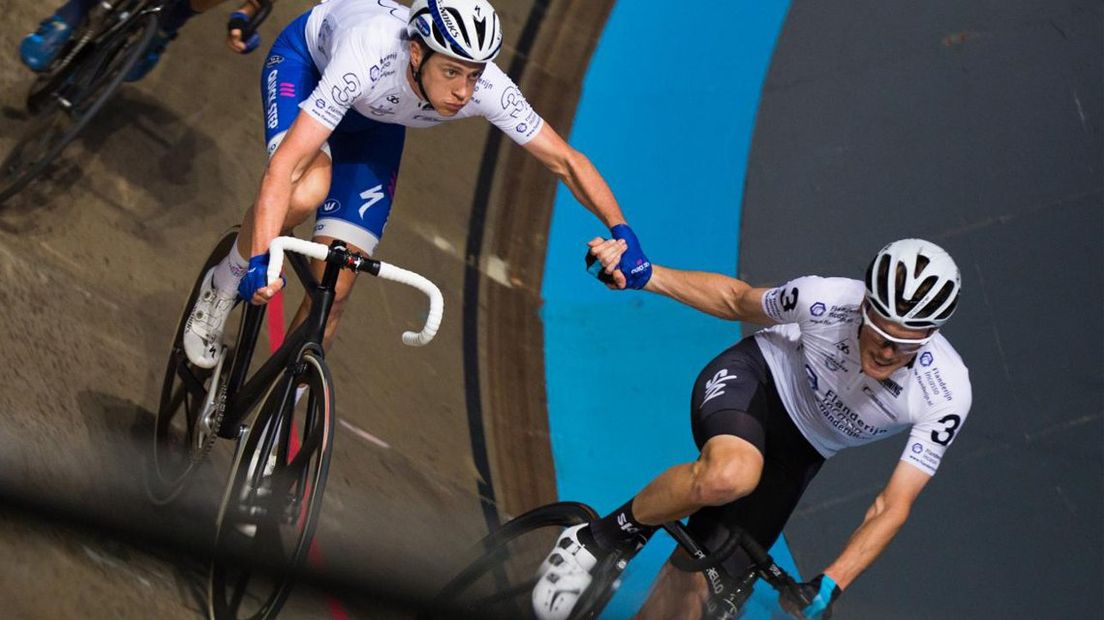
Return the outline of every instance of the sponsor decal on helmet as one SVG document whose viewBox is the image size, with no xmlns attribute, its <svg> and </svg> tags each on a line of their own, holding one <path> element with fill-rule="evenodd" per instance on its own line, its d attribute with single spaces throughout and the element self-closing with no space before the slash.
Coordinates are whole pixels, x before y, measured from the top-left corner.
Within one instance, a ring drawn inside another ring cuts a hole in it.
<svg viewBox="0 0 1104 620">
<path fill-rule="evenodd" d="M 431 36 L 431 30 L 429 25 L 424 17 L 416 20 L 415 24 L 420 34 L 426 37 Z"/>
</svg>

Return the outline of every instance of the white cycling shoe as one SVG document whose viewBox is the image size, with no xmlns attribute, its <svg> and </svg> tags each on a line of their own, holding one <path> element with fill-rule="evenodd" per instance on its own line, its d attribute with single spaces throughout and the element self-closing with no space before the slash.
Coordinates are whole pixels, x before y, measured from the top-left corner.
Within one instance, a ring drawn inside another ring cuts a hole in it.
<svg viewBox="0 0 1104 620">
<path fill-rule="evenodd" d="M 214 267 L 205 276 L 196 302 L 187 319 L 183 335 L 183 346 L 189 361 L 197 367 L 208 369 L 216 366 L 223 350 L 221 342 L 226 320 L 237 299 L 237 292 L 228 295 L 215 288 L 213 282 Z"/>
<path fill-rule="evenodd" d="M 591 571 L 597 563 L 597 558 L 578 540 L 577 532 L 587 524 L 580 524 L 564 530 L 553 549 L 546 558 L 539 569 L 539 579 L 532 593 L 532 603 L 536 617 L 541 620 L 566 620 L 570 615 L 575 605 L 592 581 Z"/>
</svg>

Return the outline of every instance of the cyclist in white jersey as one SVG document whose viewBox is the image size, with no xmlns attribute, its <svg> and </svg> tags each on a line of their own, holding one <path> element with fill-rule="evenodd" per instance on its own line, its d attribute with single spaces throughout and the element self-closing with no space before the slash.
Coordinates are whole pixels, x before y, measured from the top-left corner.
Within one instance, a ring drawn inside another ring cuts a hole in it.
<svg viewBox="0 0 1104 620">
<path fill-rule="evenodd" d="M 613 548 L 633 554 L 662 523 L 690 516 L 690 529 L 707 548 L 715 548 L 727 536 L 726 523 L 742 527 L 766 548 L 774 543 L 805 489 L 824 461 L 843 448 L 862 445 L 908 429 L 904 450 L 888 482 L 836 559 L 812 580 L 801 585 L 813 603 L 803 610 L 784 600 L 782 605 L 809 618 L 830 618 L 833 602 L 878 556 L 903 525 L 917 496 L 935 473 L 946 450 L 961 429 L 971 405 L 972 394 L 967 369 L 950 343 L 938 331 L 958 305 L 960 274 L 951 257 L 934 243 L 909 238 L 886 245 L 876 256 L 862 281 L 843 278 L 801 277 L 775 288 L 754 288 L 742 281 L 718 274 L 675 270 L 657 266 L 646 288 L 717 317 L 772 326 L 742 340 L 709 363 L 698 377 L 691 398 L 691 427 L 701 454 L 698 460 L 668 469 L 620 508 L 602 519 L 566 530 L 544 564 L 532 598 L 540 618 L 564 618 L 590 580 L 589 569 Z M 680 571 L 666 564 L 639 618 L 698 618 L 707 587 L 704 576 Z M 608 274 L 616 274 L 622 242 L 596 239 L 589 244 Z M 740 551 L 724 563 L 729 573 L 738 579 L 748 571 L 750 560 Z"/>
<path fill-rule="evenodd" d="M 486 0 L 416 0 L 409 9 L 390 0 L 329 0 L 317 5 L 286 28 L 275 43 L 265 63 L 261 83 L 269 161 L 255 206 L 246 214 L 235 248 L 209 273 L 186 325 L 183 348 L 196 366 L 213 367 L 217 362 L 225 319 L 238 296 L 257 304 L 267 303 L 282 287 L 282 282 L 266 285 L 269 241 L 317 213 L 313 237 L 322 243 L 338 238 L 360 253 L 373 254 L 389 216 L 407 127 L 422 128 L 469 117 L 484 117 L 545 165 L 611 230 L 612 236 L 628 243 L 621 265 L 631 287 L 643 288 L 652 270 L 608 185 L 587 158 L 571 147 L 534 111 L 513 81 L 492 61 L 503 44 L 498 15 Z M 329 346 L 356 276 L 345 270 L 339 278 L 325 337 Z M 296 321 L 305 318 L 310 298 L 304 300 Z"/>
</svg>

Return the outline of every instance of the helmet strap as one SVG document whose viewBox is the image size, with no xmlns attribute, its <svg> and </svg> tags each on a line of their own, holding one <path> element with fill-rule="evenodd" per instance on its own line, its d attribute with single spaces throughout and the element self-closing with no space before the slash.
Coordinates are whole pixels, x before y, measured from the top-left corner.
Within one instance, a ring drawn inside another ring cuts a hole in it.
<svg viewBox="0 0 1104 620">
<path fill-rule="evenodd" d="M 423 72 L 423 68 L 435 51 L 427 45 L 419 43 L 423 53 L 421 61 L 417 67 L 411 66 L 412 75 L 420 93 L 419 96 L 424 100 L 434 109 L 431 101 L 427 94 L 422 80 Z"/>
</svg>

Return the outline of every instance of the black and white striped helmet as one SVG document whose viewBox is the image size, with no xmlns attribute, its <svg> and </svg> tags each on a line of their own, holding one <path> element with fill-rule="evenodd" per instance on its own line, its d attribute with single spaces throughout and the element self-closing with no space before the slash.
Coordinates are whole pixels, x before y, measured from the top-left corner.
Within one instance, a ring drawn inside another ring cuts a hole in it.
<svg viewBox="0 0 1104 620">
<path fill-rule="evenodd" d="M 411 37 L 420 37 L 433 51 L 461 60 L 479 63 L 491 62 L 500 51 L 502 40 L 500 22 L 494 8 L 485 0 L 415 0 L 411 7 L 408 31 Z"/>
<path fill-rule="evenodd" d="M 956 308 L 961 286 L 959 269 L 948 253 L 936 244 L 918 239 L 904 239 L 890 243 L 879 251 L 866 272 L 866 298 L 872 308 L 885 319 L 909 329 L 939 328 L 948 320 Z"/>
</svg>

